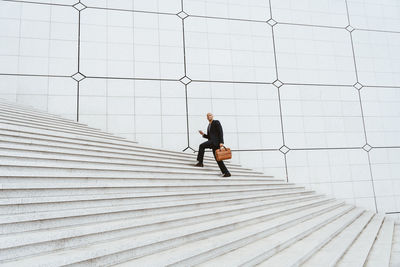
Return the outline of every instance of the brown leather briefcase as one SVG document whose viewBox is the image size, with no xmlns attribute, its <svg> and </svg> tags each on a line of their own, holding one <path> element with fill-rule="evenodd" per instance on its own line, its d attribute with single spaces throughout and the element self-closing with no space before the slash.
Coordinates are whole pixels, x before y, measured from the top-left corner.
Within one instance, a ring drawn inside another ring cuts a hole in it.
<svg viewBox="0 0 400 267">
<path fill-rule="evenodd" d="M 224 146 L 225 147 L 216 150 L 216 160 L 219 161 L 230 159 L 232 158 L 232 156 L 231 149 Z"/>
</svg>

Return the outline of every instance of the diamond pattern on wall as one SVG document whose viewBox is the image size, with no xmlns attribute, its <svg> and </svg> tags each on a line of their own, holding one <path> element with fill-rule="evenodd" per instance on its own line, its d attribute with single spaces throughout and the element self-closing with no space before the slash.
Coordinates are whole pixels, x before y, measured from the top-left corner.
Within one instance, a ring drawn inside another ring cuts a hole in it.
<svg viewBox="0 0 400 267">
<path fill-rule="evenodd" d="M 277 87 L 278 88 L 279 88 L 284 84 L 279 80 L 275 80 L 273 83 L 273 85 Z"/>
<path fill-rule="evenodd" d="M 79 11 L 81 11 L 87 8 L 85 5 L 80 2 L 79 2 L 74 5 L 72 6 Z"/>
<path fill-rule="evenodd" d="M 278 150 L 284 154 L 286 154 L 291 150 L 286 146 L 284 145 Z"/>
<path fill-rule="evenodd" d="M 273 19 L 271 19 L 267 21 L 268 24 L 273 27 L 274 26 L 278 23 Z"/>
<path fill-rule="evenodd" d="M 190 83 L 192 80 L 186 76 L 185 76 L 179 80 L 180 82 L 186 85 Z"/>
<path fill-rule="evenodd" d="M 363 149 L 367 152 L 371 151 L 372 147 L 368 144 L 367 144 L 363 146 Z"/>
<path fill-rule="evenodd" d="M 188 17 L 189 16 L 186 12 L 182 11 L 176 14 L 176 15 L 182 19 L 184 19 Z"/>
<path fill-rule="evenodd" d="M 354 87 L 358 90 L 361 90 L 363 87 L 363 85 L 358 82 L 354 84 L 353 87 Z"/>
<path fill-rule="evenodd" d="M 86 78 L 86 76 L 79 72 L 75 73 L 74 75 L 70 76 L 75 80 L 79 82 Z"/>
<path fill-rule="evenodd" d="M 346 28 L 347 31 L 352 32 L 355 30 L 351 25 L 348 25 Z"/>
</svg>

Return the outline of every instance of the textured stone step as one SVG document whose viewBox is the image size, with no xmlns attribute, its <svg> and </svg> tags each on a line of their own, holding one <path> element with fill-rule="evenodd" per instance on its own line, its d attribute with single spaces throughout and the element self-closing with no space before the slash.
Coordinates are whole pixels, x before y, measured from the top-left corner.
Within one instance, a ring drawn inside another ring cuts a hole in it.
<svg viewBox="0 0 400 267">
<path fill-rule="evenodd" d="M 126 179 L 143 180 L 162 179 L 185 180 L 200 180 L 204 181 L 209 180 L 224 182 L 223 181 L 278 181 L 282 182 L 285 180 L 277 179 L 267 176 L 256 176 L 256 177 L 245 175 L 237 175 L 227 178 L 222 177 L 219 175 L 204 173 L 193 173 L 189 175 L 185 173 L 181 173 L 149 172 L 116 171 L 107 171 L 101 170 L 97 171 L 85 170 L 77 170 L 71 169 L 62 171 L 50 168 L 49 169 L 43 168 L 34 168 L 30 171 L 28 168 L 19 172 L 16 168 L 10 167 L 4 168 L 0 166 L 0 178 L 10 179 L 25 178 L 40 179 L 44 177 L 47 178 L 52 178 L 61 180 L 62 178 L 87 179 Z"/>
<path fill-rule="evenodd" d="M 56 121 L 49 119 L 38 118 L 34 116 L 25 115 L 17 114 L 6 112 L 0 110 L 0 123 L 8 125 L 14 125 L 18 126 L 31 127 L 34 129 L 40 129 L 51 130 L 69 133 L 73 132 L 77 134 L 85 134 L 98 137 L 103 137 L 109 139 L 120 140 L 124 140 L 123 138 L 107 133 L 97 129 L 82 125 L 77 124 L 73 122 L 64 122 Z"/>
<path fill-rule="evenodd" d="M 216 207 L 247 203 L 254 201 L 261 201 L 274 199 L 285 203 L 285 198 L 304 198 L 315 199 L 323 197 L 308 191 L 294 191 L 292 192 L 280 192 L 240 194 L 230 194 L 217 195 L 210 198 L 188 197 L 183 201 L 171 198 L 158 199 L 146 198 L 139 199 L 131 204 L 133 199 L 129 196 L 123 195 L 119 198 L 111 196 L 105 196 L 104 199 L 110 198 L 112 200 L 120 201 L 122 205 L 113 205 L 114 203 L 107 202 L 102 206 L 87 208 L 80 208 L 72 207 L 69 211 L 67 206 L 63 211 L 59 210 L 40 211 L 32 213 L 19 215 L 19 221 L 10 221 L 9 216 L 2 216 L 7 220 L 0 226 L 1 234 L 21 232 L 74 225 L 89 223 L 123 219 L 131 217 L 147 215 L 168 213 L 173 212 L 191 210 L 204 207 Z M 103 199 L 95 198 L 94 201 L 100 201 Z M 48 202 L 51 204 L 59 202 Z M 83 201 L 91 201 L 86 199 Z"/>
<path fill-rule="evenodd" d="M 208 169 L 188 166 L 179 168 L 168 166 L 157 166 L 137 164 L 124 164 L 107 162 L 88 162 L 76 160 L 46 159 L 41 158 L 13 157 L 8 157 L 0 156 L 0 170 L 6 169 L 10 170 L 13 168 L 20 168 L 21 174 L 25 171 L 35 171 L 35 169 L 45 169 L 51 173 L 49 170 L 51 169 L 61 175 L 71 172 L 72 170 L 76 170 L 90 172 L 110 171 L 123 172 L 127 171 L 132 172 L 145 172 L 179 174 L 185 174 L 189 175 L 193 174 L 214 175 L 212 176 L 222 175 L 219 170 Z M 266 177 L 259 173 L 252 173 L 247 171 L 231 170 L 232 175 L 248 176 L 253 177 Z"/>
<path fill-rule="evenodd" d="M 23 131 L 26 129 L 42 134 L 46 134 L 50 135 L 53 133 L 59 136 L 59 134 L 72 136 L 72 138 L 81 138 L 85 139 L 90 138 L 97 139 L 97 141 L 103 140 L 104 141 L 108 141 L 112 143 L 127 144 L 134 144 L 133 142 L 123 138 L 117 137 L 113 135 L 95 131 L 88 129 L 89 130 L 74 129 L 67 126 L 63 127 L 55 125 L 34 123 L 29 123 L 25 121 L 14 121 L 0 117 L 0 129 L 11 129 L 14 131 Z"/>
<path fill-rule="evenodd" d="M 1 117 L 18 119 L 19 120 L 23 119 L 26 122 L 32 121 L 49 124 L 50 126 L 53 125 L 57 126 L 58 125 L 68 125 L 73 128 L 87 130 L 91 130 L 100 133 L 112 136 L 111 134 L 103 132 L 100 129 L 91 127 L 84 123 L 78 122 L 74 120 L 64 118 L 60 116 L 52 114 L 47 113 L 47 112 L 34 109 L 27 108 L 13 104 L 5 104 L 0 101 L 0 111 Z"/>
<path fill-rule="evenodd" d="M 202 194 L 215 193 L 238 192 L 238 193 L 247 191 L 260 192 L 271 190 L 304 190 L 303 186 L 295 185 L 297 186 L 285 185 L 282 186 L 276 185 L 267 186 L 250 187 L 246 189 L 238 187 L 234 188 L 225 188 L 223 187 L 218 189 L 196 190 L 196 188 L 189 190 L 180 190 L 179 188 L 168 190 L 167 186 L 164 191 L 158 189 L 154 190 L 145 188 L 127 187 L 92 188 L 75 188 L 67 189 L 63 188 L 43 189 L 15 189 L 3 190 L 2 198 L 10 198 L 14 199 L 19 198 L 31 198 L 44 196 L 49 197 L 60 196 L 58 197 L 65 196 L 95 195 L 110 194 L 131 194 L 134 196 L 147 192 L 154 197 L 157 197 L 157 193 L 161 197 L 168 195 L 183 195 Z"/>
<path fill-rule="evenodd" d="M 322 202 L 320 199 L 303 199 L 297 198 L 285 203 L 280 203 L 275 200 L 271 200 L 261 201 L 257 203 L 251 203 L 231 205 L 224 207 L 217 207 L 207 208 L 185 211 L 173 212 L 149 216 L 125 218 L 121 220 L 103 222 L 99 222 L 83 225 L 63 227 L 28 232 L 0 235 L 0 248 L 5 256 L 0 256 L 0 260 L 4 260 L 10 258 L 21 257 L 33 254 L 32 251 L 38 253 L 55 250 L 59 242 L 68 239 L 68 241 L 63 243 L 64 248 L 81 245 L 85 245 L 96 242 L 123 237 L 127 235 L 137 235 L 155 230 L 159 230 L 186 225 L 190 223 L 199 223 L 222 218 L 229 216 L 245 216 L 245 214 L 252 216 L 261 212 L 279 208 L 283 214 L 285 208 L 291 208 L 293 205 L 297 207 L 301 204 L 304 206 Z"/>
<path fill-rule="evenodd" d="M 254 189 L 259 188 L 264 188 L 271 185 L 293 185 L 291 182 L 290 184 L 279 182 L 281 183 L 274 182 L 266 183 L 244 184 L 229 184 L 229 180 L 225 183 L 218 183 L 203 184 L 205 183 L 179 184 L 174 185 L 169 183 L 150 184 L 148 185 L 142 183 L 142 185 L 138 184 L 127 179 L 120 181 L 116 179 L 113 181 L 93 181 L 89 184 L 88 180 L 76 183 L 69 183 L 64 181 L 46 182 L 39 181 L 29 182 L 23 180 L 17 181 L 5 182 L 12 179 L 8 179 L 4 182 L 4 178 L 0 178 L 0 188 L 4 190 L 35 189 L 33 190 L 42 189 L 90 189 L 113 188 L 134 188 L 140 191 L 143 189 L 150 191 L 158 191 L 163 190 L 168 191 L 172 189 L 177 190 L 186 190 L 193 189 L 197 190 L 214 189 L 224 188 L 228 189 L 233 188 L 240 188 L 245 189 L 250 188 Z"/>
<path fill-rule="evenodd" d="M 386 218 L 383 223 L 373 246 L 369 254 L 366 262 L 365 267 L 389 266 L 390 262 L 391 250 L 393 237 L 394 225 L 394 221 Z"/>
<path fill-rule="evenodd" d="M 88 137 L 86 139 L 82 139 L 85 136 L 76 136 L 73 131 L 71 133 L 65 132 L 59 133 L 55 131 L 50 128 L 42 129 L 37 129 L 21 125 L 7 125 L 7 127 L 2 127 L 0 122 L 0 129 L 8 130 L 12 130 L 12 132 L 17 132 L 40 135 L 45 136 L 60 137 L 64 139 L 68 138 L 74 140 L 79 140 L 80 137 L 82 140 L 89 140 Z M 116 146 L 118 145 L 122 147 L 133 148 L 150 150 L 167 153 L 188 156 L 186 155 L 192 155 L 186 152 L 173 151 L 164 149 L 154 148 L 142 146 L 133 141 L 128 140 L 124 138 L 111 135 L 114 138 L 98 137 L 92 137 L 92 141 L 96 142 L 102 142 L 111 144 Z"/>
<path fill-rule="evenodd" d="M 247 238 L 252 239 L 256 233 L 277 231 L 280 227 L 292 225 L 308 218 L 313 217 L 326 211 L 337 207 L 342 204 L 334 202 L 330 202 L 325 204 L 315 205 L 308 208 L 293 205 L 290 218 L 284 216 L 282 210 L 278 208 L 249 214 L 235 216 L 193 224 L 150 232 L 138 235 L 128 236 L 116 240 L 63 250 L 31 257 L 24 257 L 8 264 L 2 263 L 5 266 L 45 266 L 55 266 L 71 264 L 75 263 L 96 265 L 100 264 L 107 265 L 115 264 L 137 257 L 143 256 L 176 246 L 188 242 L 207 238 L 222 233 L 247 226 L 253 226 L 247 232 Z M 275 222 L 272 227 L 269 223 L 269 229 L 265 230 L 266 222 L 263 227 L 260 227 L 260 222 L 270 221 L 281 216 L 280 222 Z"/>
<path fill-rule="evenodd" d="M 99 132 L 102 131 L 99 129 L 90 127 L 87 125 L 78 123 L 74 121 L 70 120 L 62 119 L 51 117 L 44 115 L 23 111 L 17 109 L 7 108 L 2 107 L 0 103 L 0 113 L 2 117 L 11 118 L 20 120 L 22 119 L 25 121 L 31 121 L 45 123 L 52 125 L 52 124 L 59 125 L 68 125 L 74 128 L 78 129 L 82 129 L 91 130 Z"/>
<path fill-rule="evenodd" d="M 205 198 L 222 196 L 245 195 L 254 194 L 258 193 L 262 194 L 285 192 L 289 192 L 293 190 L 297 192 L 305 188 L 298 186 L 277 187 L 279 186 L 270 186 L 265 188 L 253 189 L 222 189 L 218 190 L 196 191 L 176 191 L 164 192 L 166 191 L 148 192 L 147 190 L 143 192 L 137 192 L 131 193 L 131 197 L 137 199 L 139 204 L 141 200 L 146 202 L 159 201 L 183 201 L 187 199 L 200 198 Z M 8 223 L 21 221 L 18 216 L 8 217 L 5 215 L 0 217 L 0 224 L 4 223 Z M 71 191 L 76 195 L 68 194 L 61 194 L 55 190 L 54 195 L 55 197 L 57 193 L 59 197 L 68 196 L 77 196 L 77 192 Z M 106 194 L 117 194 L 119 193 L 126 194 L 128 193 L 126 188 L 122 188 L 121 192 L 115 192 L 103 193 Z M 37 212 L 36 213 L 28 214 L 28 216 L 38 216 Z M 25 213 L 20 216 L 25 218 Z M 51 194 L 46 194 L 44 195 L 48 196 Z M 99 191 L 95 194 L 98 195 Z M 133 191 L 136 191 L 135 187 Z"/>
<path fill-rule="evenodd" d="M 116 177 L 144 177 L 149 178 L 153 177 L 157 178 L 168 177 L 178 177 L 195 178 L 203 176 L 204 177 L 221 177 L 221 179 L 229 179 L 231 178 L 222 178 L 220 173 L 216 171 L 212 172 L 189 170 L 190 171 L 171 169 L 173 168 L 167 170 L 159 168 L 154 170 L 147 168 L 124 167 L 112 168 L 109 166 L 102 166 L 94 168 L 95 167 L 88 168 L 88 166 L 80 168 L 70 167 L 54 163 L 48 166 L 31 163 L 25 165 L 21 163 L 19 164 L 10 164 L 2 165 L 0 161 L 0 172 L 3 177 L 24 176 L 33 176 L 38 177 L 42 176 L 51 177 L 55 177 L 59 176 L 63 177 L 67 176 L 72 177 L 99 177 L 97 176 L 105 177 L 113 174 Z M 234 177 L 239 178 L 262 178 L 271 179 L 271 176 L 249 174 L 245 173 L 240 173 L 238 174 L 234 174 Z"/>
<path fill-rule="evenodd" d="M 26 200 L 29 198 L 35 198 L 42 199 L 39 197 L 61 197 L 65 196 L 69 197 L 73 196 L 90 195 L 117 194 L 130 194 L 136 197 L 142 197 L 142 194 L 147 193 L 154 198 L 159 197 L 163 197 L 166 195 L 197 195 L 210 194 L 211 197 L 213 193 L 225 193 L 236 192 L 238 193 L 251 191 L 255 193 L 258 192 L 265 192 L 273 190 L 278 191 L 303 190 L 304 186 L 282 185 L 263 185 L 265 186 L 231 187 L 224 187 L 210 188 L 212 187 L 198 188 L 195 187 L 186 189 L 178 187 L 166 187 L 162 188 L 160 187 L 152 188 L 131 186 L 133 187 L 112 187 L 104 188 L 100 187 L 96 188 L 63 188 L 41 189 L 9 189 L 7 190 L 3 189 L 3 193 L 0 201 L 7 203 L 11 202 L 12 199 L 23 198 Z"/>
<path fill-rule="evenodd" d="M 17 205 L 21 206 L 25 204 L 38 204 L 42 203 L 65 202 L 77 202 L 97 200 L 127 199 L 134 198 L 136 197 L 130 193 L 117 193 L 119 192 L 110 193 L 108 190 L 106 194 L 102 191 L 95 194 L 90 194 L 89 191 L 78 191 L 70 191 L 71 194 L 53 194 L 53 196 L 49 195 L 36 195 L 33 193 L 25 194 L 21 196 L 15 197 L 4 195 L 0 200 L 0 206 L 11 205 Z M 279 191 L 276 195 L 286 194 L 288 195 L 301 193 L 302 194 L 307 194 L 315 192 L 311 190 L 305 190 L 301 187 L 295 188 L 290 187 L 286 189 L 279 189 Z M 255 191 L 253 190 L 250 197 L 257 197 L 259 194 L 264 195 L 268 195 L 269 192 L 266 192 L 257 190 Z M 214 195 L 212 199 L 219 197 L 217 195 Z M 273 195 L 275 196 L 275 192 Z"/>
<path fill-rule="evenodd" d="M 144 192 L 149 193 L 156 194 L 160 192 L 190 192 L 194 193 L 199 192 L 217 192 L 225 192 L 224 190 L 230 190 L 226 192 L 243 191 L 251 190 L 254 192 L 262 191 L 281 190 L 290 190 L 294 186 L 285 187 L 281 187 L 273 185 L 264 185 L 260 186 L 242 186 L 228 187 L 224 186 L 216 187 L 200 187 L 202 186 L 194 187 L 173 187 L 169 186 L 161 187 L 138 187 L 134 186 L 128 189 L 124 187 L 118 189 L 123 194 L 128 194 L 127 191 L 133 195 Z M 0 200 L 0 214 L 12 213 L 29 212 L 35 211 L 34 206 L 30 204 L 30 207 L 22 207 L 17 197 L 2 197 Z M 92 195 L 102 195 L 107 193 L 99 187 L 94 190 L 85 190 Z M 29 199 L 34 203 L 41 199 L 45 199 L 48 197 L 27 197 L 25 194 L 24 200 L 26 205 Z M 58 193 L 57 191 L 63 190 L 63 188 L 59 189 L 56 187 L 53 194 Z M 62 200 L 67 197 L 59 195 Z M 77 193 L 72 190 L 69 190 L 70 193 Z M 46 195 L 52 195 L 50 193 Z M 84 194 L 81 193 L 79 196 Z M 71 197 L 71 195 L 66 196 Z M 82 206 L 84 206 L 81 202 Z"/>
<path fill-rule="evenodd" d="M 160 197 L 153 198 L 136 196 L 128 193 L 109 193 L 107 194 L 91 194 L 81 195 L 59 196 L 26 197 L 22 198 L 8 198 L 0 199 L 0 214 L 17 214 L 37 212 L 57 211 L 67 209 L 100 207 L 105 206 L 130 205 L 160 202 Z M 274 197 L 278 198 L 286 196 L 298 196 L 309 195 L 318 196 L 308 191 L 287 189 L 289 190 L 271 190 L 267 192 L 259 191 L 250 191 L 251 195 L 242 193 L 234 195 L 235 194 L 223 194 L 219 197 L 218 193 L 210 199 L 206 198 L 205 200 L 194 193 L 193 198 L 189 195 L 184 199 L 185 203 L 180 203 L 174 202 L 176 206 L 185 205 L 187 200 L 193 200 L 207 203 L 207 201 L 219 201 L 219 199 L 230 200 L 235 200 L 245 201 L 253 199 L 269 198 Z M 244 191 L 247 189 L 240 189 Z M 214 190 L 208 190 L 211 192 Z"/>
<path fill-rule="evenodd" d="M 27 159 L 61 161 L 76 162 L 77 166 L 84 163 L 103 163 L 107 165 L 111 164 L 115 164 L 129 166 L 142 166 L 160 168 L 162 167 L 167 168 L 175 168 L 183 170 L 210 171 L 215 171 L 219 172 L 220 170 L 217 164 L 209 165 L 205 164 L 203 168 L 195 167 L 194 164 L 183 164 L 180 162 L 172 162 L 166 159 L 162 161 L 156 161 L 158 160 L 151 161 L 150 159 L 146 160 L 131 158 L 122 158 L 122 159 L 110 157 L 95 156 L 78 154 L 80 152 L 65 154 L 66 153 L 42 151 L 36 150 L 36 151 L 20 149 L 19 150 L 2 148 L 0 143 L 0 158 L 7 159 L 11 158 L 24 160 Z M 260 172 L 237 167 L 231 167 L 228 171 L 236 173 L 263 174 Z"/>
<path fill-rule="evenodd" d="M 82 134 L 86 133 L 91 135 L 118 140 L 124 140 L 124 138 L 115 136 L 115 135 L 93 128 L 86 126 L 77 124 L 72 121 L 68 122 L 63 122 L 57 121 L 50 119 L 38 118 L 34 116 L 25 115 L 17 114 L 6 112 L 0 110 L 0 123 L 8 125 L 13 125 L 17 126 L 30 127 L 33 129 L 41 129 L 57 131 L 68 133 L 72 132 Z"/>
<path fill-rule="evenodd" d="M 22 129 L 21 128 L 15 129 L 11 129 L 11 127 L 6 128 L 2 128 L 0 123 L 0 135 L 2 136 L 24 138 L 30 140 L 40 140 L 46 142 L 57 142 L 58 144 L 77 145 L 83 145 L 90 148 L 101 149 L 109 149 L 124 152 L 144 152 L 151 153 L 155 155 L 160 155 L 191 159 L 195 162 L 197 156 L 193 153 L 181 152 L 138 146 L 140 145 L 122 143 L 111 140 L 100 138 L 93 138 L 73 135 L 64 133 L 59 135 L 57 132 L 38 132 L 33 131 L 28 128 Z M 205 159 L 214 162 L 213 156 L 205 156 Z"/>
<path fill-rule="evenodd" d="M 146 262 L 154 266 L 164 266 L 168 265 L 179 266 L 187 266 L 193 264 L 201 266 L 241 266 L 249 260 L 261 255 L 268 253 L 276 253 L 287 243 L 291 243 L 295 242 L 308 233 L 321 226 L 348 212 L 353 207 L 343 205 L 327 211 L 319 216 L 311 217 L 302 221 L 297 224 L 282 225 L 277 232 L 273 232 L 262 235 L 257 235 L 252 242 L 247 242 L 239 243 L 235 246 L 231 245 L 232 241 L 238 238 L 243 229 L 239 229 L 236 237 L 228 233 L 223 234 L 187 244 L 181 247 L 174 248 L 141 258 L 123 263 L 116 266 L 145 266 Z M 260 226 L 261 229 L 266 230 L 274 226 L 274 220 L 272 220 L 269 225 Z"/>
<path fill-rule="evenodd" d="M 243 185 L 246 186 L 271 185 L 278 185 L 289 184 L 285 181 L 271 178 L 269 179 L 232 178 L 228 179 L 222 178 L 209 178 L 199 179 L 187 177 L 178 178 L 174 177 L 155 178 L 135 177 L 124 177 L 120 178 L 116 177 L 77 177 L 57 176 L 53 177 L 27 176 L 28 177 L 20 176 L 4 177 L 0 176 L 0 189 L 12 188 L 29 189 L 28 185 L 36 189 L 41 188 L 91 188 L 126 187 L 136 186 L 141 187 L 176 186 L 178 187 L 183 186 L 226 186 L 226 187 Z"/>
<path fill-rule="evenodd" d="M 363 230 L 368 224 L 374 215 L 374 212 L 365 212 L 351 224 L 341 231 L 324 246 L 307 260 L 303 264 L 303 266 L 307 267 L 319 265 L 330 267 L 336 266 L 338 262 L 348 249 L 358 237 Z"/>
<path fill-rule="evenodd" d="M 374 216 L 370 222 L 361 234 L 350 248 L 346 252 L 344 256 L 339 261 L 336 266 L 341 267 L 364 266 L 367 259 L 368 255 L 371 250 L 375 240 L 382 225 L 385 216 L 379 214 Z"/>
<path fill-rule="evenodd" d="M 185 159 L 166 157 L 161 157 L 155 158 L 152 154 L 146 153 L 131 153 L 131 155 L 98 151 L 94 151 L 85 149 L 67 149 L 60 146 L 55 147 L 44 145 L 18 143 L 0 140 L 0 151 L 2 155 L 13 155 L 17 156 L 30 155 L 59 155 L 63 157 L 74 157 L 86 159 L 87 158 L 94 159 L 119 161 L 120 162 L 141 162 L 144 164 L 179 164 L 185 166 L 189 166 L 193 167 L 195 161 Z M 215 160 L 214 162 L 205 162 L 205 168 L 219 169 Z M 228 165 L 229 169 L 234 170 L 252 171 L 252 169 Z"/>
<path fill-rule="evenodd" d="M 251 260 L 237 260 L 243 262 L 243 266 L 250 266 L 256 264 L 261 267 L 270 266 L 302 266 L 301 264 L 309 257 L 341 231 L 360 217 L 363 213 L 362 209 L 355 208 L 344 214 L 335 217 L 334 219 L 322 224 L 319 224 L 315 229 L 308 227 L 309 231 L 306 235 L 302 235 L 300 240 L 288 242 L 286 236 L 296 235 L 296 231 L 287 230 L 290 233 L 283 233 L 284 240 L 280 240 L 279 236 L 275 236 L 275 238 L 271 240 L 263 240 L 263 243 L 249 245 L 246 252 L 253 255 Z M 276 251 L 270 250 L 264 253 L 262 248 L 256 248 L 256 245 L 270 247 L 267 241 L 278 243 L 274 246 L 278 249 Z M 254 252 L 249 250 L 254 248 Z M 321 264 L 320 266 L 325 266 Z"/>
<path fill-rule="evenodd" d="M 134 145 L 133 141 L 129 141 L 122 138 L 116 138 L 109 136 L 99 135 L 95 133 L 80 132 L 75 130 L 69 130 L 57 129 L 52 127 L 46 126 L 34 126 L 26 124 L 20 123 L 13 123 L 5 121 L 0 119 L 0 129 L 5 130 L 11 131 L 15 133 L 25 133 L 32 134 L 49 137 L 59 137 L 65 139 L 79 140 L 97 142 L 101 143 L 105 143 L 122 146 L 131 144 Z"/>
<path fill-rule="evenodd" d="M 5 100 L 0 98 L 0 107 L 4 109 L 10 110 L 14 110 L 31 114 L 39 116 L 44 116 L 50 118 L 52 118 L 65 121 L 72 121 L 64 118 L 61 116 L 49 113 L 46 112 L 35 108 L 31 106 L 21 105 L 17 104 L 17 103 Z M 79 122 L 80 125 L 85 125 L 87 124 L 83 123 Z"/>
<path fill-rule="evenodd" d="M 390 267 L 396 267 L 400 266 L 400 226 L 397 221 L 394 225 L 394 231 L 392 243 L 392 248 L 390 262 Z"/>
<path fill-rule="evenodd" d="M 97 155 L 104 155 L 105 157 L 126 158 L 140 158 L 144 160 L 152 160 L 156 161 L 159 160 L 163 161 L 164 160 L 182 162 L 193 165 L 196 161 L 196 155 L 191 154 L 186 155 L 167 153 L 160 153 L 156 151 L 137 148 L 123 149 L 110 146 L 104 146 L 100 144 L 93 144 L 82 142 L 75 142 L 73 143 L 62 140 L 38 139 L 32 136 L 12 136 L 12 133 L 3 134 L 0 129 L 0 134 L 2 138 L 0 142 L 3 146 L 13 146 L 17 148 L 23 146 L 36 147 L 50 151 L 56 151 L 68 153 L 78 151 L 82 154 Z M 204 161 L 205 164 L 211 163 L 211 164 L 216 165 L 215 158 L 206 157 Z M 226 165 L 230 167 L 234 167 L 246 169 L 237 164 L 227 163 Z"/>
</svg>

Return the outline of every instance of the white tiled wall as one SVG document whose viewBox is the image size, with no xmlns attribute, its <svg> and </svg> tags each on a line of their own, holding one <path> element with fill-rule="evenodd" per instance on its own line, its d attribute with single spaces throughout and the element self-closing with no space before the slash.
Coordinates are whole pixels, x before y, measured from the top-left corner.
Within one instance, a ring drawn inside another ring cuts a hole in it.
<svg viewBox="0 0 400 267">
<path fill-rule="evenodd" d="M 373 210 L 395 213 L 400 211 L 400 5 L 398 0 L 139 0 L 63 0 L 0 0 L 0 97 L 36 107 L 74 119 L 147 145 L 191 152 L 204 140 L 196 131 L 207 129 L 206 112 L 213 112 L 223 125 L 226 143 L 234 150 L 234 159 L 244 165 L 339 198 Z"/>
<path fill-rule="evenodd" d="M 188 75 L 191 79 L 213 81 L 241 81 L 264 82 L 273 82 L 276 78 L 272 37 L 272 31 L 270 26 L 264 22 L 226 20 L 210 18 L 189 17 L 185 21 L 185 33 L 187 37 L 186 48 Z"/>
<path fill-rule="evenodd" d="M 282 114 L 286 144 L 289 148 L 323 148 L 361 147 L 366 144 L 364 133 L 363 124 L 362 111 L 359 102 L 359 96 L 357 91 L 354 87 L 329 86 L 282 85 L 281 90 Z"/>
<path fill-rule="evenodd" d="M 285 82 L 291 83 L 320 84 L 354 84 L 356 80 L 351 43 L 350 35 L 348 31 L 344 29 L 284 24 L 277 24 L 275 28 L 276 50 L 279 79 Z"/>
</svg>

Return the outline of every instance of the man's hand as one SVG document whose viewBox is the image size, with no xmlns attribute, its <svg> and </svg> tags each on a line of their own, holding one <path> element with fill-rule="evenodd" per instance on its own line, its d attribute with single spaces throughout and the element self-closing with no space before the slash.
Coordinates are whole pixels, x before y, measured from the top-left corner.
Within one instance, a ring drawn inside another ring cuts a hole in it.
<svg viewBox="0 0 400 267">
<path fill-rule="evenodd" d="M 204 133 L 202 130 L 199 130 L 199 132 L 203 137 Z"/>
<path fill-rule="evenodd" d="M 221 148 L 225 145 L 223 143 L 220 143 L 220 148 Z"/>
</svg>

